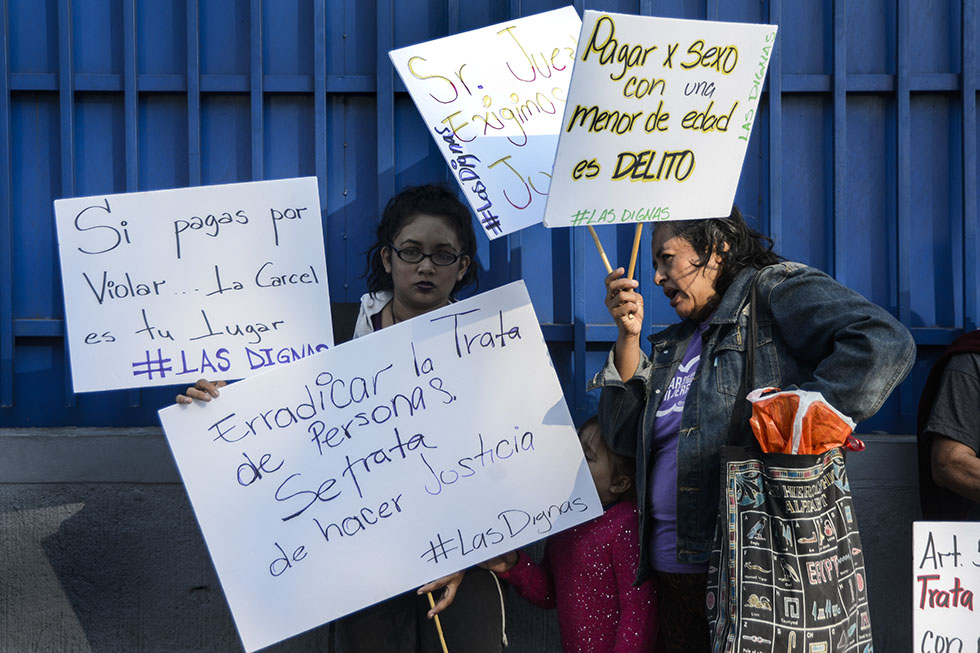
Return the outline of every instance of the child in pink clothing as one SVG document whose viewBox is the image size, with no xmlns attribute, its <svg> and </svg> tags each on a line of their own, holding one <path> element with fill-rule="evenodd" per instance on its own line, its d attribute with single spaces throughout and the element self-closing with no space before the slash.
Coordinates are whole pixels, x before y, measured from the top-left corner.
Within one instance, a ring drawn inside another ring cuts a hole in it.
<svg viewBox="0 0 980 653">
<path fill-rule="evenodd" d="M 601 436 L 597 420 L 594 416 L 581 427 L 579 436 L 599 497 L 606 509 L 602 516 L 551 537 L 546 542 L 544 556 L 540 564 L 536 564 L 522 552 L 512 552 L 488 561 L 483 565 L 514 586 L 521 596 L 536 606 L 548 609 L 557 607 L 563 649 L 565 653 L 649 653 L 655 651 L 657 635 L 657 599 L 652 580 L 634 588 L 639 556 L 636 507 L 632 498 L 634 461 L 609 451 Z"/>
</svg>

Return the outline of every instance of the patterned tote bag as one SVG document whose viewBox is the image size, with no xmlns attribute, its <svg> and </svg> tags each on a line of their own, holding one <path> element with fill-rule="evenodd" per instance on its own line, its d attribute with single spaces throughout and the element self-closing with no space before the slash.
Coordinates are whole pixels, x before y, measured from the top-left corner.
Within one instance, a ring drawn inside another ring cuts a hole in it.
<svg viewBox="0 0 980 653">
<path fill-rule="evenodd" d="M 722 452 L 720 516 L 709 571 L 709 588 L 706 596 L 714 653 L 869 653 L 873 651 L 864 560 L 841 444 L 853 449 L 864 448 L 850 433 L 854 423 L 827 404 L 818 393 L 792 392 L 768 394 L 761 390 L 745 395 L 751 380 L 755 341 L 755 288 L 752 284 L 746 370 L 737 406 L 743 405 L 746 397 L 752 404 L 751 426 L 756 442 L 746 442 L 741 429 L 742 410 L 732 415 L 731 442 Z"/>
</svg>

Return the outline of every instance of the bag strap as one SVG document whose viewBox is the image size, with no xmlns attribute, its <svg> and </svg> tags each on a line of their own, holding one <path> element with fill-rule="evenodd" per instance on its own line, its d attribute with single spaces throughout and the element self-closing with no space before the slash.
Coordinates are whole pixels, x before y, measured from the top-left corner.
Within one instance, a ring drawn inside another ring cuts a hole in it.
<svg viewBox="0 0 980 653">
<path fill-rule="evenodd" d="M 747 437 L 742 437 L 742 428 L 746 420 L 746 412 L 751 416 L 749 402 L 745 401 L 750 387 L 754 385 L 755 358 L 758 326 L 757 317 L 757 282 L 762 270 L 758 270 L 754 275 L 751 281 L 749 291 L 749 320 L 746 338 L 745 358 L 742 377 L 730 418 L 729 431 L 729 444 L 744 446 L 750 443 L 751 439 Z"/>
</svg>

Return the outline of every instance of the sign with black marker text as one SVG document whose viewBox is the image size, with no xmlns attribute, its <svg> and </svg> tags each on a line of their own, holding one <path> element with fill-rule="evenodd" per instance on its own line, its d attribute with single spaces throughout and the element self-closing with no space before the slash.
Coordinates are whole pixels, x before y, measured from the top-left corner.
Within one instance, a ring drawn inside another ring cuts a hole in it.
<svg viewBox="0 0 980 653">
<path fill-rule="evenodd" d="M 350 342 L 310 358 L 228 386 L 210 404 L 175 405 L 159 411 L 161 420 L 246 650 L 255 650 L 598 516 L 602 510 L 540 328 L 523 282 L 515 282 Z"/>
<path fill-rule="evenodd" d="M 919 521 L 913 523 L 913 650 L 931 653 L 980 653 L 980 616 L 977 612 L 976 594 L 980 589 L 980 522 L 941 522 Z"/>
<path fill-rule="evenodd" d="M 730 213 L 777 32 L 775 25 L 672 19 L 586 11 L 561 131 L 544 221 L 547 227 L 673 220 L 726 216 Z"/>
<path fill-rule="evenodd" d="M 437 145 L 489 238 L 493 239 L 542 221 L 581 21 L 575 9 L 570 6 L 391 51 L 389 55 Z"/>
<path fill-rule="evenodd" d="M 327 276 L 316 178 L 311 177 L 56 200 L 55 207 L 73 384 L 76 392 L 194 383 L 198 378 L 238 379 L 305 357 L 333 345 Z"/>
</svg>

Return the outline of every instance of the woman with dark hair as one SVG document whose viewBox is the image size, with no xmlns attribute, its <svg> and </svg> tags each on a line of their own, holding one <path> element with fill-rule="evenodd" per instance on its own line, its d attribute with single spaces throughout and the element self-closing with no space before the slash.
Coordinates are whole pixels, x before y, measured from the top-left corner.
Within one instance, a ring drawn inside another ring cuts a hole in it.
<svg viewBox="0 0 980 653">
<path fill-rule="evenodd" d="M 476 282 L 476 265 L 471 265 L 476 249 L 476 239 L 469 211 L 449 189 L 441 185 L 429 184 L 405 188 L 387 203 L 377 230 L 375 244 L 368 250 L 366 272 L 369 292 L 361 296 L 361 308 L 355 328 L 354 338 L 447 305 L 461 289 Z"/>
<path fill-rule="evenodd" d="M 815 268 L 783 260 L 772 251 L 772 240 L 749 228 L 736 207 L 729 217 L 661 223 L 653 230 L 652 247 L 655 281 L 682 321 L 652 336 L 651 355 L 642 353 L 640 341 L 644 304 L 636 281 L 625 278 L 622 267 L 606 276 L 606 306 L 618 328 L 617 340 L 602 371 L 594 378 L 589 388 L 601 388 L 599 415 L 603 432 L 612 450 L 635 457 L 641 557 L 637 582 L 655 576 L 660 600 L 660 638 L 669 651 L 692 653 L 709 650 L 710 639 L 705 606 L 708 563 L 718 514 L 720 450 L 729 441 L 729 425 L 736 398 L 745 364 L 748 292 L 757 273 L 758 332 L 753 386 L 820 391 L 829 403 L 858 422 L 874 414 L 912 366 L 915 348 L 909 332 L 889 313 Z"/>
<path fill-rule="evenodd" d="M 442 185 L 428 184 L 404 188 L 387 203 L 377 229 L 375 242 L 368 252 L 366 271 L 369 292 L 363 295 L 353 337 L 360 337 L 453 303 L 457 291 L 476 282 L 476 240 L 470 212 L 451 190 Z M 441 621 L 449 650 L 500 653 L 503 643 L 502 593 L 496 578 L 486 569 L 475 568 L 456 573 L 422 587 L 417 591 L 398 595 L 343 619 L 338 629 L 346 651 L 353 653 L 434 653 L 442 650 L 432 616 L 442 613 Z M 436 605 L 431 609 L 425 596 L 426 592 L 438 592 Z"/>
<path fill-rule="evenodd" d="M 405 188 L 387 203 L 377 230 L 377 240 L 368 252 L 366 273 L 369 291 L 363 297 L 353 337 L 362 336 L 448 305 L 459 290 L 476 281 L 476 240 L 470 212 L 447 187 L 431 184 Z M 440 612 L 449 650 L 479 653 L 500 653 L 503 645 L 503 600 L 500 586 L 492 572 L 478 568 L 445 576 L 418 589 L 391 598 L 339 620 L 338 631 L 348 653 L 436 653 L 442 650 L 435 624 L 430 619 Z M 197 399 L 208 403 L 225 383 L 200 380 L 176 399 L 181 404 Z M 431 609 L 425 594 L 435 592 L 437 601 Z M 364 582 L 384 582 L 365 572 Z"/>
</svg>

